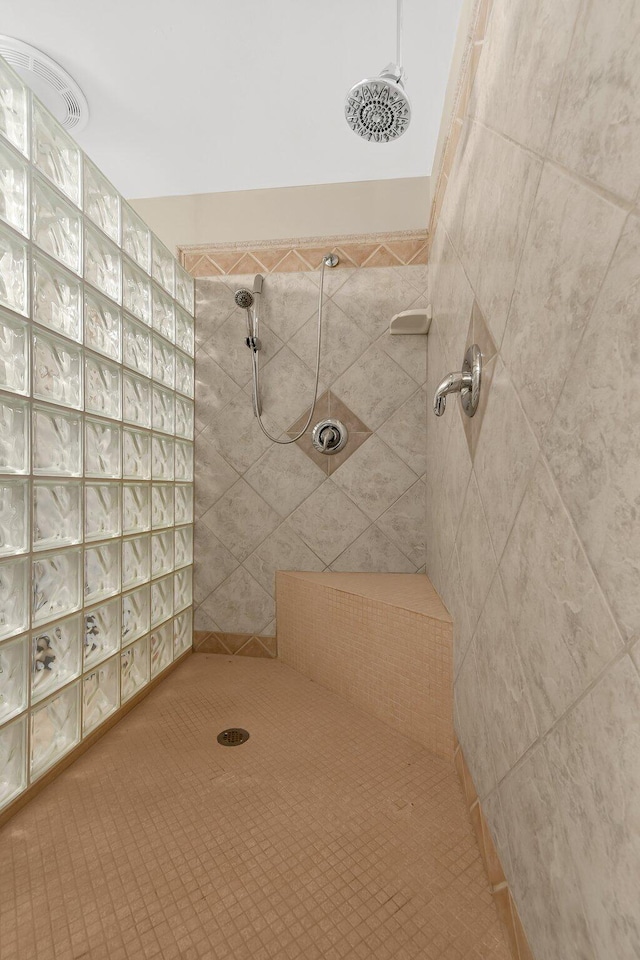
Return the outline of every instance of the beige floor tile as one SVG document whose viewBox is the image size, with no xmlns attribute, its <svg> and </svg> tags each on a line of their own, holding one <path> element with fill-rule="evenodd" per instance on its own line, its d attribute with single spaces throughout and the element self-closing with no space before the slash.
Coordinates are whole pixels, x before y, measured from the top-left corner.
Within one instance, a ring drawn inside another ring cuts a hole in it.
<svg viewBox="0 0 640 960">
<path fill-rule="evenodd" d="M 508 959 L 508 953 L 453 767 L 276 661 L 195 654 L 103 739 L 12 820 L 0 834 L 1 960 L 69 960 L 80 957 L 102 960 L 221 958 L 316 960 Z M 231 724 L 249 729 L 250 741 L 237 749 L 218 746 L 215 736 Z"/>
</svg>

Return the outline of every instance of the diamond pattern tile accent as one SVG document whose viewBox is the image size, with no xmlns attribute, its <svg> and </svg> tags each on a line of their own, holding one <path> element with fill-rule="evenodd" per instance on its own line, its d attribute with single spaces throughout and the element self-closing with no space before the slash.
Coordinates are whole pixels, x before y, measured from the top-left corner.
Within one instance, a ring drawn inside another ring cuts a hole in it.
<svg viewBox="0 0 640 960">
<path fill-rule="evenodd" d="M 333 474 L 372 434 L 371 430 L 332 391 L 328 389 L 317 401 L 312 422 L 309 428 L 296 444 L 307 456 L 329 476 Z M 338 453 L 333 455 L 325 455 L 316 450 L 312 443 L 311 438 L 314 425 L 320 421 L 330 417 L 336 418 L 345 424 L 349 433 L 349 438 L 346 447 Z M 306 421 L 308 413 L 304 413 L 287 431 L 287 436 L 292 437 L 297 435 Z"/>
</svg>

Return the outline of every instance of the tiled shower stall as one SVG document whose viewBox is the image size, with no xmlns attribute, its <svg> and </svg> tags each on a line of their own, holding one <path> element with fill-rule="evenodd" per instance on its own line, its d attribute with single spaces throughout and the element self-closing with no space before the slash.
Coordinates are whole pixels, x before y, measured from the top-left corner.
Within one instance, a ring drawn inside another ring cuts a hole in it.
<svg viewBox="0 0 640 960">
<path fill-rule="evenodd" d="M 194 360 L 193 281 L 52 116 L 0 58 L 0 572 L 0 809 L 5 808 L 192 646 L 192 615 Z"/>
</svg>

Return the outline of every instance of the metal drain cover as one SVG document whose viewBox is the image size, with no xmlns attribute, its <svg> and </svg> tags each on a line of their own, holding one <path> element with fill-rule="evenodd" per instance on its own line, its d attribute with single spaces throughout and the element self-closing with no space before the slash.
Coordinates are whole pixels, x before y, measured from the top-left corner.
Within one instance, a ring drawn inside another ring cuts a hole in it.
<svg viewBox="0 0 640 960">
<path fill-rule="evenodd" d="M 239 728 L 230 728 L 223 731 L 217 736 L 217 742 L 226 746 L 234 746 L 243 744 L 248 740 L 250 735 L 246 730 Z"/>
</svg>

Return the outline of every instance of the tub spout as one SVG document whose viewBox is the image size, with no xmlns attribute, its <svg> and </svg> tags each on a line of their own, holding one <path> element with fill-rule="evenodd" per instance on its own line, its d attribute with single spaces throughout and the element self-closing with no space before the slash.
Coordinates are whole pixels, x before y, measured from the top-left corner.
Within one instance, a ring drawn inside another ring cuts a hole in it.
<svg viewBox="0 0 640 960">
<path fill-rule="evenodd" d="M 472 376 L 470 372 L 454 372 L 448 374 L 440 383 L 435 393 L 433 404 L 434 412 L 436 416 L 441 416 L 444 414 L 446 405 L 446 397 L 452 393 L 459 393 L 464 389 L 471 389 L 472 385 Z"/>
</svg>

